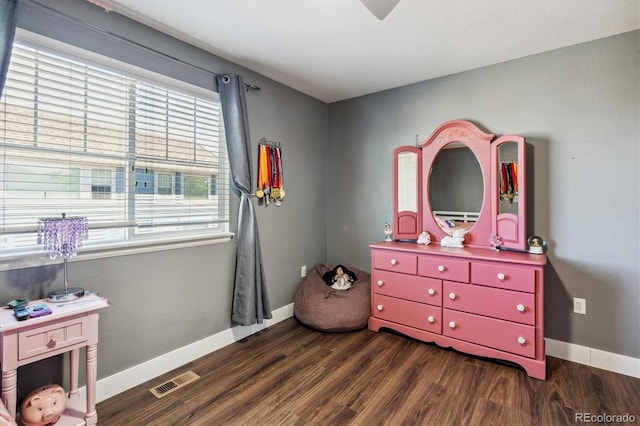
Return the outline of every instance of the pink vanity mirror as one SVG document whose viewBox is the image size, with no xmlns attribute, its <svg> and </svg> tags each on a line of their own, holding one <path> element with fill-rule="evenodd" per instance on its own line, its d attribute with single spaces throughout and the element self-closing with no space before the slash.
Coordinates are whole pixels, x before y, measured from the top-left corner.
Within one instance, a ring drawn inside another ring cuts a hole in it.
<svg viewBox="0 0 640 426">
<path fill-rule="evenodd" d="M 526 152 L 525 139 L 520 136 L 511 135 L 500 137 L 491 144 L 491 157 L 494 161 L 491 168 L 493 193 L 492 198 L 492 234 L 500 236 L 503 246 L 516 249 L 526 249 L 527 242 L 526 229 L 526 187 L 525 183 L 526 159 Z"/>
<path fill-rule="evenodd" d="M 393 231 L 395 240 L 416 240 L 422 231 L 422 205 L 421 201 L 422 187 L 422 154 L 420 148 L 408 146 L 403 146 L 394 150 L 393 174 L 394 178 L 394 197 L 393 201 L 394 215 Z"/>
<path fill-rule="evenodd" d="M 458 230 L 465 232 L 464 245 L 474 247 L 490 247 L 490 236 L 498 235 L 504 247 L 526 250 L 526 188 L 525 139 L 520 136 L 508 135 L 494 140 L 494 135 L 484 132 L 472 123 L 464 120 L 452 120 L 441 125 L 417 147 L 403 146 L 394 150 L 394 240 L 416 240 L 422 231 L 428 231 L 434 244 Z"/>
</svg>

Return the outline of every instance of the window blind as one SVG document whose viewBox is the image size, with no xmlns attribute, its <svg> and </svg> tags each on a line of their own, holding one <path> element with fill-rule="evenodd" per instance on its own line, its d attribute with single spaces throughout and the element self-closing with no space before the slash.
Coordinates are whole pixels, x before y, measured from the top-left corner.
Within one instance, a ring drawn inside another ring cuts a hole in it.
<svg viewBox="0 0 640 426">
<path fill-rule="evenodd" d="M 90 244 L 133 240 L 141 235 L 153 234 L 158 238 L 197 229 L 212 233 L 228 231 L 228 164 L 219 101 L 216 93 L 196 94 L 158 82 L 114 70 L 112 64 L 102 67 L 38 47 L 28 46 L 15 42 L 0 108 L 0 243 L 4 252 L 36 247 L 35 229 L 39 218 L 66 215 L 89 217 Z"/>
</svg>

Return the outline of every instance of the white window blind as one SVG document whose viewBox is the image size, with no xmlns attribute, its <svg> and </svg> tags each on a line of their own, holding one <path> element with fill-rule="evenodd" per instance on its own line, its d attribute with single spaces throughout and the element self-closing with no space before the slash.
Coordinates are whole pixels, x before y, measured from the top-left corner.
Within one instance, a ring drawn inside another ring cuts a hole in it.
<svg viewBox="0 0 640 426">
<path fill-rule="evenodd" d="M 87 245 L 100 245 L 152 237 L 170 239 L 179 234 L 228 232 L 228 164 L 218 94 L 201 89 L 191 92 L 176 83 L 177 89 L 169 84 L 114 70 L 112 63 L 104 67 L 15 42 L 0 108 L 0 255 L 38 249 L 35 232 L 39 217 L 88 216 L 90 230 Z"/>
</svg>

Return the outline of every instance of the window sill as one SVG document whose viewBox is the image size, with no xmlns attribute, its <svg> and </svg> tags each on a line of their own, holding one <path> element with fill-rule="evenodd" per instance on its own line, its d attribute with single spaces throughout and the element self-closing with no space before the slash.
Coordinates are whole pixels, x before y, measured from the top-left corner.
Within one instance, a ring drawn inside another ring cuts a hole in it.
<svg viewBox="0 0 640 426">
<path fill-rule="evenodd" d="M 152 239 L 94 247 L 85 247 L 81 248 L 77 255 L 67 261 L 74 262 L 99 259 L 120 256 L 131 255 L 177 249 L 229 242 L 234 237 L 234 233 L 222 233 L 200 237 L 193 236 L 178 238 L 168 241 L 166 239 L 161 241 Z M 41 253 L 3 258 L 0 258 L 0 271 L 5 271 L 56 264 L 64 262 L 61 257 L 52 260 L 43 252 Z"/>
</svg>

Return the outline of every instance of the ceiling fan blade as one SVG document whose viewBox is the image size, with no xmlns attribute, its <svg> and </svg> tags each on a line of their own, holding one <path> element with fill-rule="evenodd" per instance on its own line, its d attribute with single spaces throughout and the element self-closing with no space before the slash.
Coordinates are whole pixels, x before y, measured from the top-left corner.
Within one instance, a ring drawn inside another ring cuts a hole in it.
<svg viewBox="0 0 640 426">
<path fill-rule="evenodd" d="M 401 0 L 360 0 L 368 10 L 376 16 L 379 20 L 383 20 L 395 7 L 399 2 Z"/>
</svg>

